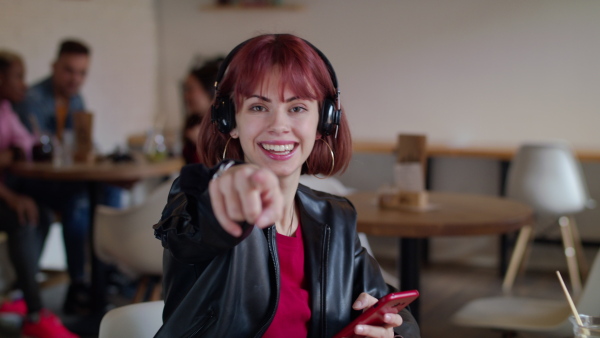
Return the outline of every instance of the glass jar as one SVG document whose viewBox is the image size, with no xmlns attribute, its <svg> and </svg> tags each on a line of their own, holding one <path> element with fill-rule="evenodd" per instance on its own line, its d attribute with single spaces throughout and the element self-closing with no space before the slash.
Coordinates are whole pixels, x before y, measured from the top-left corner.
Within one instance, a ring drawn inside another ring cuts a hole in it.
<svg viewBox="0 0 600 338">
<path fill-rule="evenodd" d="M 600 338 L 600 316 L 591 316 L 583 314 L 580 314 L 580 318 L 582 322 L 582 326 L 577 323 L 574 316 L 570 316 L 569 319 L 573 326 L 573 332 L 575 338 Z"/>
</svg>

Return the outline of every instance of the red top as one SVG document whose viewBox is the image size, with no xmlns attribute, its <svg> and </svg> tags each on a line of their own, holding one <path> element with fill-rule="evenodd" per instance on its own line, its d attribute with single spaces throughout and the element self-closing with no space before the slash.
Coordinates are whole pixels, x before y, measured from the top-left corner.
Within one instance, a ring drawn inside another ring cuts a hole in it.
<svg viewBox="0 0 600 338">
<path fill-rule="evenodd" d="M 300 224 L 296 232 L 296 237 L 289 237 L 279 234 L 276 237 L 280 267 L 281 287 L 278 307 L 273 321 L 263 336 L 263 338 L 275 338 L 284 337 L 288 338 L 299 337 L 305 338 L 308 334 L 308 324 L 311 317 L 311 310 L 309 306 L 309 294 L 305 277 L 304 264 L 304 247 Z"/>
</svg>

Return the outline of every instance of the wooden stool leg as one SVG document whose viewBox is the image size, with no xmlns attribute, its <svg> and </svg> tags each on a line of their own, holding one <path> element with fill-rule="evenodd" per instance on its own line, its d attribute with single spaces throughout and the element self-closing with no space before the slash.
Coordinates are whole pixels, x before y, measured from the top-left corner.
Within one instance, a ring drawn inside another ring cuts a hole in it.
<svg viewBox="0 0 600 338">
<path fill-rule="evenodd" d="M 160 279 L 158 279 L 154 285 L 152 292 L 150 301 L 154 301 L 161 300 L 162 298 L 162 280 Z"/>
<path fill-rule="evenodd" d="M 576 251 L 574 247 L 573 240 L 569 218 L 565 216 L 559 218 L 559 222 L 564 248 L 564 253 L 566 258 L 571 282 L 573 291 L 574 297 L 578 297 L 582 289 L 579 269 L 576 257 Z"/>
<path fill-rule="evenodd" d="M 139 281 L 133 301 L 133 303 L 138 303 L 143 301 L 145 297 L 149 283 L 150 283 L 149 279 L 150 278 L 146 276 L 142 276 Z"/>
<path fill-rule="evenodd" d="M 505 277 L 503 282 L 502 287 L 504 293 L 510 293 L 520 266 L 522 263 L 526 249 L 531 238 L 532 230 L 533 230 L 532 226 L 524 226 L 521 230 L 517 239 Z"/>
<path fill-rule="evenodd" d="M 571 230 L 573 241 L 574 247 L 575 249 L 581 275 L 581 280 L 586 281 L 589 270 L 589 267 L 586 259 L 585 254 L 576 221 L 574 216 L 569 216 L 569 221 L 571 225 Z"/>
</svg>

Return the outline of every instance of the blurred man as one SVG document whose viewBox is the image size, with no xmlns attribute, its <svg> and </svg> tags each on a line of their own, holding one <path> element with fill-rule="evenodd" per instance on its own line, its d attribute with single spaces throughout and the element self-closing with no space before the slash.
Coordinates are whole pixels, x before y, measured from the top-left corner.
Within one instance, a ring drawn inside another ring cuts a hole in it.
<svg viewBox="0 0 600 338">
<path fill-rule="evenodd" d="M 57 57 L 52 66 L 52 74 L 47 78 L 36 84 L 29 89 L 25 102 L 15 106 L 23 123 L 32 131 L 37 128 L 42 132 L 46 132 L 55 135 L 62 140 L 64 129 L 69 130 L 73 128 L 73 114 L 85 110 L 85 104 L 79 92 L 85 80 L 90 62 L 90 49 L 82 43 L 74 40 L 65 40 L 60 45 Z"/>
</svg>

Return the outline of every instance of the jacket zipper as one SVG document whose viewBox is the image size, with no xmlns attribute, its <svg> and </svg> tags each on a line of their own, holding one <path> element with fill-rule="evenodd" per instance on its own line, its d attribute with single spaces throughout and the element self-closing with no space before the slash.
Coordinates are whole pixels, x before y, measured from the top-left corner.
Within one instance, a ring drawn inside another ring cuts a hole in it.
<svg viewBox="0 0 600 338">
<path fill-rule="evenodd" d="M 274 236 L 273 230 L 274 226 L 269 228 L 267 233 L 268 237 L 268 241 L 269 249 L 273 263 L 275 279 L 276 283 L 276 298 L 275 305 L 268 319 L 254 337 L 262 337 L 274 318 L 278 306 L 279 298 L 280 284 L 279 265 L 278 256 L 273 244 L 274 242 Z"/>
<path fill-rule="evenodd" d="M 328 266 L 328 259 L 330 240 L 330 236 L 331 230 L 330 226 L 326 224 L 324 229 L 324 233 L 322 247 L 322 255 L 321 278 L 321 312 L 322 332 L 321 336 L 326 337 L 327 328 L 326 315 L 326 303 L 327 299 L 326 294 L 326 286 Z"/>
<path fill-rule="evenodd" d="M 214 312 L 213 310 L 209 310 L 207 317 L 198 324 L 200 324 L 198 328 L 192 333 L 187 337 L 192 338 L 196 336 L 200 331 L 204 330 L 215 316 Z"/>
</svg>

